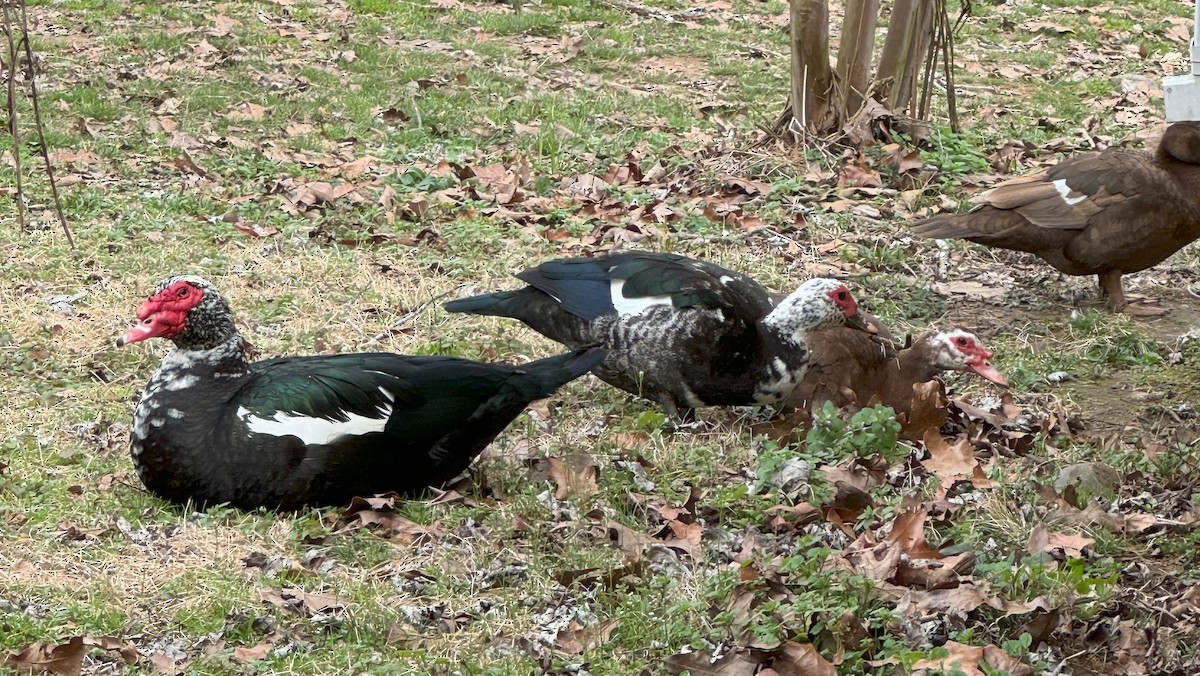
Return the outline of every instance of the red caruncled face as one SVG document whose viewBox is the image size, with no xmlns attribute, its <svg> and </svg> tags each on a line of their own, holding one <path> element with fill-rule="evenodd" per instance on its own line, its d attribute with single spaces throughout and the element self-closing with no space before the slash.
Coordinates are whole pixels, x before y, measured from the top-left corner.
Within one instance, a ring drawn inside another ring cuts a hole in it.
<svg viewBox="0 0 1200 676">
<path fill-rule="evenodd" d="M 1000 372 L 991 365 L 989 361 L 994 354 L 970 337 L 960 334 L 953 337 L 953 344 L 959 351 L 968 356 L 966 363 L 966 369 L 998 385 L 1007 386 L 1006 380 Z"/>
<path fill-rule="evenodd" d="M 846 317 L 854 317 L 857 313 L 857 305 L 855 300 L 845 285 L 841 285 L 829 292 L 828 295 L 843 312 Z"/>
<path fill-rule="evenodd" d="M 187 313 L 200 302 L 204 295 L 204 291 L 185 280 L 178 280 L 143 303 L 136 314 L 141 323 L 130 329 L 116 342 L 120 346 L 156 337 L 172 338 L 184 329 Z"/>
</svg>

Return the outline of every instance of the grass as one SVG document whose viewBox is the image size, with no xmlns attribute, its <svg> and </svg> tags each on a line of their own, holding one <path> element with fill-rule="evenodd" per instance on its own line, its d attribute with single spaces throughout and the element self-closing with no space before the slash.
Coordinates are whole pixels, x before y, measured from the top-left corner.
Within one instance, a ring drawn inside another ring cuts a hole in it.
<svg viewBox="0 0 1200 676">
<path fill-rule="evenodd" d="M 787 499 L 752 484 L 794 453 L 832 462 L 833 452 L 769 445 L 742 411 L 711 411 L 697 432 L 673 432 L 654 408 L 588 379 L 571 383 L 538 412 L 519 418 L 478 463 L 465 502 L 409 501 L 399 512 L 435 535 L 415 542 L 337 527 L 338 508 L 280 514 L 172 506 L 143 491 L 125 446 L 132 405 L 164 346 L 111 347 L 154 282 L 180 270 L 208 276 L 230 297 L 244 334 L 264 356 L 374 349 L 525 361 L 559 349 L 511 322 L 443 314 L 437 302 L 458 292 L 512 286 L 511 273 L 548 257 L 612 244 L 634 208 L 664 203 L 680 216 L 641 224 L 642 246 L 711 258 L 783 291 L 824 265 L 850 277 L 863 304 L 903 331 L 959 323 L 981 333 L 1023 407 L 1062 405 L 1095 433 L 1073 443 L 1040 433 L 1026 456 L 1005 457 L 990 474 L 1000 485 L 969 516 L 927 526 L 926 538 L 977 552 L 976 576 L 1014 600 L 1053 597 L 1079 621 L 1117 615 L 1144 625 L 1157 621 L 1135 592 L 1142 584 L 1197 575 L 1196 537 L 1117 536 L 1089 526 L 1096 554 L 1064 563 L 1025 556 L 1030 529 L 1048 514 L 1037 493 L 1066 463 L 1102 459 L 1127 473 L 1120 499 L 1187 491 L 1193 423 L 1167 428 L 1146 422 L 1196 400 L 1196 350 L 1169 364 L 1176 337 L 1197 319 L 1181 289 L 1191 277 L 1163 269 L 1134 277 L 1130 286 L 1178 305 L 1166 320 L 1137 321 L 1088 310 L 1074 316 L 1059 303 L 1089 298 L 1094 280 L 1063 279 L 1022 257 L 955 243 L 945 252 L 905 238 L 900 218 L 878 221 L 829 211 L 836 156 L 753 146 L 787 90 L 786 58 L 749 59 L 746 46 L 786 55 L 782 2 L 714 3 L 694 25 L 648 19 L 584 0 L 495 3 L 354 0 L 344 7 L 308 2 L 176 3 L 95 0 L 36 4 L 35 49 L 47 65 L 39 80 L 51 151 L 92 151 L 95 162 L 58 165 L 78 249 L 69 249 L 52 219 L 45 180 L 31 171 L 29 231 L 0 230 L 0 346 L 5 403 L 0 458 L 0 649 L 106 634 L 134 640 L 142 655 L 167 654 L 189 673 L 415 673 L 518 674 L 544 672 L 662 673 L 671 654 L 741 640 L 812 642 L 829 659 L 844 647 L 842 673 L 893 673 L 866 661 L 892 658 L 909 666 L 935 648 L 903 630 L 889 591 L 855 573 L 829 569 L 851 539 L 822 520 L 807 530 L 775 531 L 764 513 Z M 1165 38 L 1166 17 L 1187 15 L 1175 2 L 1141 3 L 1093 26 L 1085 2 L 1054 2 L 1069 33 L 1024 30 L 1045 12 L 975 3 L 958 52 L 980 66 L 962 71 L 964 132 L 939 128 L 924 159 L 939 170 L 919 204 L 936 204 L 940 192 L 965 199 L 1001 143 L 1022 138 L 1055 155 L 1091 115 L 1090 133 L 1116 142 L 1157 122 L 1158 101 L 1110 114 L 1111 75 L 1147 71 L 1139 47 L 1157 64 L 1184 48 Z M 616 580 L 603 577 L 631 561 L 612 541 L 605 518 L 644 533 L 660 527 L 657 506 L 684 504 L 693 487 L 702 491 L 703 560 L 665 548 Z M 526 164 L 525 198 L 546 200 L 537 221 L 519 223 L 496 214 L 488 198 L 435 202 L 438 191 L 486 188 L 447 174 L 440 161 L 455 167 Z M 1034 665 L 1047 666 L 1080 650 L 1070 639 L 1022 648 L 1023 621 L 984 609 L 946 630 L 954 641 L 1002 646 Z M 586 212 L 566 187 L 580 174 L 599 175 L 632 162 L 645 172 L 658 161 L 674 182 L 612 187 L 613 223 Z M 750 236 L 701 215 L 691 196 L 717 193 L 728 175 L 772 184 L 741 206 L 771 228 Z M 596 495 L 555 500 L 543 459 L 588 455 L 602 468 Z M 928 283 L 943 253 L 953 259 L 947 280 L 988 273 L 1010 289 L 999 305 L 936 292 Z M 891 522 L 906 498 L 933 500 L 931 484 L 915 481 L 908 493 L 874 485 L 875 505 L 848 526 L 857 536 Z M 335 609 L 291 608 L 263 601 L 263 591 L 287 588 L 334 597 Z M 578 653 L 562 649 L 562 632 L 614 619 L 611 635 Z M 332 203 L 295 206 L 294 197 L 314 181 L 356 188 Z M 118 666 L 112 653 L 90 652 L 88 669 L 140 673 L 150 665 Z M 853 200 L 894 214 L 895 194 L 855 194 Z M 1102 57 L 1080 77 L 1067 58 L 1096 52 Z M 978 380 L 955 379 L 953 393 L 988 394 Z M 842 617 L 858 617 L 864 634 L 850 645 Z M 1122 565 L 1147 560 L 1145 577 L 1127 581 Z M 994 70 L 1016 62 L 1031 74 L 1015 80 Z M 397 208 L 421 197 L 432 204 L 422 216 Z M 37 164 L 29 133 L 19 151 L 27 168 Z M 265 237 L 248 235 L 234 224 L 276 229 Z M 550 241 L 544 233 L 556 227 L 577 241 Z M 683 11 L 691 4 L 661 1 L 652 6 Z M 1195 266 L 1192 248 L 1171 262 Z M 264 657 L 237 651 L 270 643 Z"/>
</svg>

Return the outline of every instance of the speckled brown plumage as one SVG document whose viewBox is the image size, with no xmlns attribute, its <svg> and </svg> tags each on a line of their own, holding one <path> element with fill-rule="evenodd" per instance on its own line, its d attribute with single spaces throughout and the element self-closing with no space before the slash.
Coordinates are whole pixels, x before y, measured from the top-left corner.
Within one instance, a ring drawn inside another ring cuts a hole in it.
<svg viewBox="0 0 1200 676">
<path fill-rule="evenodd" d="M 1128 307 L 1121 288 L 1121 275 L 1154 266 L 1200 236 L 1200 122 L 1178 122 L 1167 128 L 1155 152 L 1116 148 L 1069 157 L 1050 169 L 1003 183 L 976 198 L 976 208 L 965 214 L 940 214 L 916 224 L 911 232 L 923 238 L 960 238 L 988 246 L 1033 253 L 1063 273 L 1074 275 L 1098 275 L 1101 292 L 1107 296 L 1109 309 L 1137 314 L 1161 314 L 1158 308 Z"/>
<path fill-rule="evenodd" d="M 863 333 L 833 327 L 809 333 L 809 344 L 815 356 L 801 383 L 787 401 L 787 407 L 805 411 L 831 400 L 837 406 L 865 406 L 875 401 L 894 409 L 898 415 L 911 412 L 914 384 L 931 381 L 944 371 L 972 372 L 998 384 L 1005 384 L 1004 378 L 989 363 L 991 354 L 973 334 L 958 329 L 946 332 L 931 330 L 918 337 L 907 347 L 895 349 Z"/>
</svg>

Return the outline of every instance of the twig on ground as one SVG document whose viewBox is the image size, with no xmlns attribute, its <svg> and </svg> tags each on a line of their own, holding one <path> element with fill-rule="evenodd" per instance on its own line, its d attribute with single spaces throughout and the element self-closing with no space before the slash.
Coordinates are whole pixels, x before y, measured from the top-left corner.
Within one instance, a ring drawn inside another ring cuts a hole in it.
<svg viewBox="0 0 1200 676">
<path fill-rule="evenodd" d="M 367 341 L 367 345 L 379 344 L 386 338 L 391 335 L 411 321 L 418 315 L 433 304 L 450 295 L 456 291 L 458 287 L 439 294 L 431 298 L 411 309 L 394 322 L 390 324 L 386 330 L 378 334 Z"/>
</svg>

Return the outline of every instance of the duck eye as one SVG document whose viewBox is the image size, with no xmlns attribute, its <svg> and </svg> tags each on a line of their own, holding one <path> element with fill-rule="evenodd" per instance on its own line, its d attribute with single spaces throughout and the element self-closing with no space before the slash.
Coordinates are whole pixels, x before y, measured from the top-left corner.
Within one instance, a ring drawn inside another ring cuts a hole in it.
<svg viewBox="0 0 1200 676">
<path fill-rule="evenodd" d="M 967 341 L 964 337 L 960 337 L 957 339 L 957 343 L 962 346 L 966 346 L 967 345 Z"/>
<path fill-rule="evenodd" d="M 186 285 L 177 291 L 177 295 L 180 297 L 186 297 L 189 293 L 189 289 Z"/>
<path fill-rule="evenodd" d="M 843 290 L 838 292 L 837 296 L 839 300 L 846 300 L 847 294 L 847 292 Z"/>
</svg>

